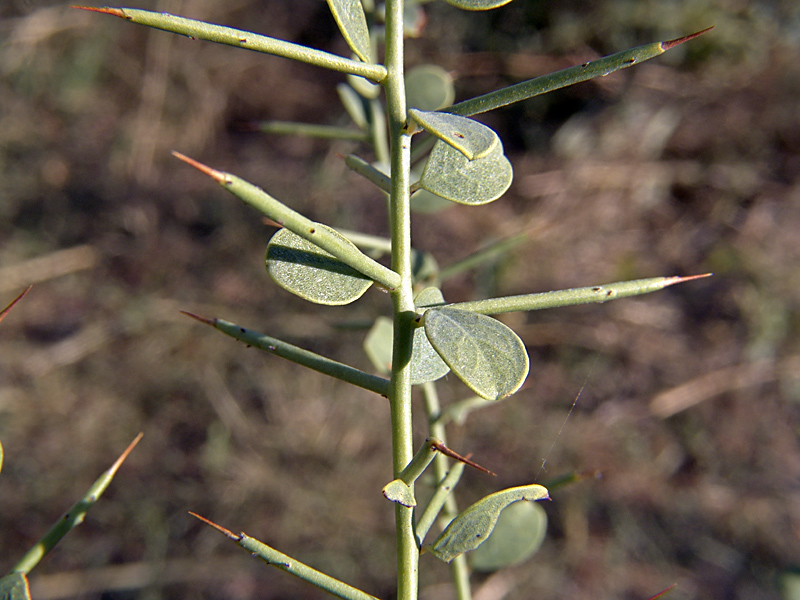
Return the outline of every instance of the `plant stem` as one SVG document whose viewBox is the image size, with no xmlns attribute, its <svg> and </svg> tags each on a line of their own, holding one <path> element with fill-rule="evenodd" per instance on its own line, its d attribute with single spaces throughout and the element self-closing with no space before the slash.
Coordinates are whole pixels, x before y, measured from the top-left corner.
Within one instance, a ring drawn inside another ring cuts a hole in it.
<svg viewBox="0 0 800 600">
<path fill-rule="evenodd" d="M 438 397 L 438 393 L 434 382 L 426 382 L 422 387 L 426 410 L 428 417 L 429 435 L 437 438 L 447 443 L 445 424 L 440 420 L 441 408 Z M 457 600 L 471 600 L 470 573 L 465 554 L 453 559 L 450 565 Z M 437 481 L 441 483 L 445 481 L 450 468 L 450 463 L 444 455 L 438 453 L 434 459 L 434 472 Z M 449 521 L 458 514 L 458 506 L 454 494 L 449 493 L 446 498 L 441 516 Z M 458 474 L 454 477 L 459 478 L 464 466 L 458 468 Z"/>
<path fill-rule="evenodd" d="M 389 123 L 391 166 L 391 188 L 389 214 L 392 242 L 392 270 L 400 276 L 401 284 L 392 291 L 394 331 L 392 373 L 389 395 L 391 410 L 394 477 L 398 476 L 413 457 L 413 432 L 412 428 L 410 362 L 412 344 L 414 307 L 412 285 L 410 219 L 410 136 L 405 132 L 406 106 L 404 75 L 403 19 L 403 0 L 387 0 L 385 11 L 386 35 L 386 59 L 387 76 L 384 83 Z M 416 600 L 418 593 L 418 573 L 419 551 L 414 530 L 413 509 L 395 503 L 396 519 L 397 572 L 397 600 Z"/>
</svg>

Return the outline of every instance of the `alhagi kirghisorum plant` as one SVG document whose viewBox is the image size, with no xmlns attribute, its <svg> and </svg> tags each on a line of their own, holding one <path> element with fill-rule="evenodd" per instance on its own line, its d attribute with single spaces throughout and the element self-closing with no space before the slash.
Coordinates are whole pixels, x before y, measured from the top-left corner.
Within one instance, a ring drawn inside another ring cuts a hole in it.
<svg viewBox="0 0 800 600">
<path fill-rule="evenodd" d="M 640 46 L 454 104 L 453 84 L 446 70 L 428 64 L 405 71 L 404 37 L 421 35 L 423 1 L 328 0 L 329 8 L 353 54 L 345 57 L 263 35 L 167 14 L 127 8 L 85 8 L 174 33 L 300 61 L 347 75 L 336 91 L 355 126 L 348 128 L 280 122 L 263 123 L 264 132 L 356 140 L 369 147 L 372 159 L 351 155 L 345 159 L 349 167 L 374 184 L 387 199 L 388 240 L 339 230 L 303 215 L 257 186 L 176 152 L 174 156 L 194 167 L 280 226 L 266 251 L 266 270 L 278 285 L 308 301 L 325 305 L 345 305 L 359 299 L 371 286 L 383 287 L 391 301 L 391 316 L 377 320 L 364 345 L 379 374 L 371 374 L 222 319 L 190 315 L 240 341 L 388 398 L 391 415 L 394 479 L 383 488 L 383 495 L 395 505 L 398 600 L 417 598 L 419 555 L 424 550 L 451 564 L 458 598 L 470 598 L 470 569 L 493 571 L 529 558 L 541 544 L 546 525 L 544 513 L 534 501 L 550 497 L 546 488 L 535 484 L 500 490 L 459 512 L 453 491 L 466 464 L 482 468 L 447 448 L 445 424 L 515 393 L 528 376 L 529 361 L 524 342 L 508 327 L 490 315 L 605 301 L 652 292 L 697 277 L 662 277 L 462 303 L 447 303 L 440 290 L 441 280 L 493 253 L 505 252 L 519 240 L 506 240 L 482 255 L 441 270 L 431 256 L 411 246 L 411 210 L 434 212 L 448 204 L 483 205 L 499 199 L 510 187 L 514 173 L 497 134 L 472 116 L 643 62 L 703 33 Z M 238 534 L 214 525 L 241 546 L 276 567 L 289 572 L 343 599 L 367 599 L 373 596 L 322 573 L 242 533 Z M 434 382 L 451 371 L 475 395 L 442 411 Z M 412 438 L 412 393 L 416 388 L 423 396 L 429 433 L 421 445 Z M 418 506 L 414 483 L 430 465 L 437 485 L 427 506 Z M 488 11 L 510 0 L 446 0 L 456 8 Z M 427 535 L 435 524 L 447 524 L 431 541 Z"/>
</svg>

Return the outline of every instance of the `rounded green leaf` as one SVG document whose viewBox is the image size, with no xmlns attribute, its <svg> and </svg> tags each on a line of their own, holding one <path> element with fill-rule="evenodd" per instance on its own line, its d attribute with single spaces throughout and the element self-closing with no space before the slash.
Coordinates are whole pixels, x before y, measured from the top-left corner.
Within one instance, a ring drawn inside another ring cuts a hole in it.
<svg viewBox="0 0 800 600">
<path fill-rule="evenodd" d="M 523 343 L 513 331 L 497 320 L 488 316 L 448 307 L 428 309 L 423 316 L 424 328 L 430 343 L 456 375 L 475 393 L 488 400 L 497 400 L 508 396 L 517 391 L 524 381 L 529 369 L 529 359 Z"/>
<path fill-rule="evenodd" d="M 327 0 L 330 9 L 344 38 L 354 53 L 364 62 L 369 62 L 371 54 L 370 45 L 370 36 L 365 14 L 361 0 Z"/>
<path fill-rule="evenodd" d="M 420 180 L 420 187 L 445 199 L 462 204 L 473 205 L 481 205 L 494 201 L 507 191 L 513 181 L 513 169 L 508 159 L 504 156 L 501 142 L 485 157 L 472 160 L 448 144 L 439 140 L 432 150 Z"/>
<path fill-rule="evenodd" d="M 446 0 L 450 5 L 466 10 L 477 11 L 494 9 L 509 3 L 512 0 Z"/>
<path fill-rule="evenodd" d="M 413 507 L 417 504 L 412 490 L 405 482 L 399 479 L 395 479 L 384 487 L 382 491 L 383 495 L 389 500 L 407 507 Z"/>
<path fill-rule="evenodd" d="M 435 380 L 441 378 L 450 370 L 430 344 L 422 328 L 417 328 L 414 333 L 413 340 L 411 366 L 411 383 L 415 385 Z M 379 372 L 383 374 L 388 374 L 391 368 L 392 358 L 393 327 L 391 319 L 384 317 L 378 317 L 364 341 L 364 349 L 370 360 Z"/>
<path fill-rule="evenodd" d="M 451 105 L 455 98 L 455 91 L 452 78 L 446 70 L 436 65 L 419 65 L 409 70 L 405 76 L 405 83 L 408 107 L 426 111 L 435 111 Z"/>
<path fill-rule="evenodd" d="M 305 240 L 287 229 L 280 229 L 271 239 L 267 249 L 266 260 L 267 271 L 275 282 L 284 289 L 312 302 L 327 305 L 341 305 L 348 304 L 360 298 L 373 283 L 370 279 L 317 246 Z M 357 252 L 355 245 L 332 229 L 322 224 L 315 224 L 320 227 L 339 237 Z"/>
<path fill-rule="evenodd" d="M 336 87 L 340 100 L 345 109 L 353 121 L 360 129 L 364 130 L 368 128 L 368 123 L 363 99 L 351 86 L 344 83 L 339 83 Z"/>
<path fill-rule="evenodd" d="M 489 155 L 501 141 L 493 130 L 485 125 L 474 120 L 449 113 L 421 111 L 416 109 L 410 109 L 409 116 L 427 131 L 461 152 L 471 161 Z"/>
<path fill-rule="evenodd" d="M 27 579 L 24 573 L 14 571 L 0 579 L 0 598 L 4 600 L 31 600 L 30 592 Z"/>
<path fill-rule="evenodd" d="M 500 514 L 494 529 L 486 541 L 472 552 L 469 557 L 470 564 L 475 571 L 490 572 L 521 563 L 530 558 L 541 546 L 545 538 L 547 527 L 547 515 L 541 505 L 531 502 L 516 502 L 503 509 Z"/>
<path fill-rule="evenodd" d="M 501 511 L 511 504 L 523 500 L 534 501 L 549 498 L 547 489 L 542 486 L 536 484 L 511 488 L 490 494 L 469 507 L 453 519 L 432 545 L 431 552 L 440 559 L 448 563 L 461 554 L 473 550 L 485 542 L 494 529 Z"/>
</svg>

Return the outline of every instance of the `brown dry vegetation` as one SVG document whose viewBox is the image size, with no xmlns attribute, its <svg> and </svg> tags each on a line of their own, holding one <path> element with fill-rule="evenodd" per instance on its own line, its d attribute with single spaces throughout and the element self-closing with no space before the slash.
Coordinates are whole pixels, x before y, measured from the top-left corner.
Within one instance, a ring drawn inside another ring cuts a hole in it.
<svg viewBox="0 0 800 600">
<path fill-rule="evenodd" d="M 189 509 L 249 534 L 384 598 L 393 590 L 393 512 L 379 492 L 391 475 L 386 401 L 247 348 L 178 314 L 180 309 L 229 319 L 367 369 L 360 345 L 365 330 L 337 325 L 370 319 L 389 310 L 387 297 L 373 291 L 352 307 L 326 309 L 297 300 L 270 283 L 262 265 L 270 227 L 207 179 L 168 156 L 172 148 L 245 177 L 318 220 L 343 228 L 385 234 L 381 196 L 343 166 L 340 155 L 357 149 L 351 144 L 260 137 L 239 126 L 257 117 L 344 124 L 333 88 L 340 77 L 283 60 L 184 39 L 50 3 L 7 0 L 0 6 L 0 306 L 32 282 L 36 286 L 0 327 L 0 435 L 7 455 L 0 479 L 0 572 L 8 568 L 141 430 L 146 436 L 88 518 L 31 575 L 37 598 L 317 598 L 323 595 L 259 563 L 186 514 Z M 469 472 L 460 493 L 462 506 L 491 490 L 577 470 L 599 474 L 553 493 L 548 540 L 533 561 L 475 582 L 479 598 L 646 598 L 677 581 L 670 598 L 778 599 L 786 571 L 800 565 L 800 109 L 800 17 L 794 2 L 648 2 L 548 3 L 519 0 L 495 14 L 463 15 L 441 3 L 431 4 L 428 38 L 410 42 L 409 62 L 436 62 L 457 73 L 460 98 L 602 54 L 716 25 L 705 37 L 641 66 L 485 117 L 501 132 L 515 167 L 516 182 L 504 199 L 483 208 L 454 207 L 434 218 L 416 217 L 414 241 L 445 265 L 495 240 L 527 229 L 531 238 L 512 255 L 444 285 L 449 300 L 596 284 L 627 278 L 713 272 L 716 276 L 643 298 L 592 306 L 508 316 L 532 355 L 531 373 L 524 391 L 452 429 L 451 446 L 499 472 L 497 480 Z M 143 0 L 134 4 L 245 28 L 343 53 L 345 49 L 322 1 Z M 446 568 L 423 556 L 423 598 L 450 598 Z M 441 389 L 446 402 L 467 394 L 452 376 Z M 561 432 L 570 405 L 585 383 L 579 403 Z"/>
</svg>

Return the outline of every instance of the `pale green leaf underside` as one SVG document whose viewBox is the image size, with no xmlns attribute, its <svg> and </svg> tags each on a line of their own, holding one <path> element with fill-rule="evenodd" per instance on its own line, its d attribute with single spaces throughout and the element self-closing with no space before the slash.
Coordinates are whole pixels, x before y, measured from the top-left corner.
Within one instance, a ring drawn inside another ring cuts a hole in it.
<svg viewBox="0 0 800 600">
<path fill-rule="evenodd" d="M 459 8 L 466 10 L 476 11 L 493 9 L 509 3 L 512 0 L 445 0 L 450 4 Z"/>
<path fill-rule="evenodd" d="M 370 35 L 363 7 L 360 0 L 327 0 L 330 9 L 345 40 L 356 55 L 364 62 L 369 62 L 371 53 L 370 48 Z"/>
<path fill-rule="evenodd" d="M 525 380 L 529 369 L 529 359 L 523 343 L 513 331 L 497 320 L 487 316 L 447 307 L 429 309 L 424 315 L 424 329 L 431 344 L 456 375 L 475 393 L 488 400 L 502 399 L 516 392 Z"/>
<path fill-rule="evenodd" d="M 512 503 L 524 500 L 533 501 L 549 498 L 547 489 L 542 486 L 536 484 L 506 489 L 488 495 L 471 506 L 455 517 L 432 545 L 431 552 L 440 559 L 448 563 L 461 554 L 473 550 L 482 544 L 492 532 L 502 510 Z"/>
<path fill-rule="evenodd" d="M 487 540 L 469 555 L 469 562 L 473 569 L 483 572 L 491 572 L 521 563 L 530 558 L 541 546 L 545 538 L 547 527 L 547 514 L 540 504 L 530 502 L 515 502 L 502 510 L 494 529 Z"/>
<path fill-rule="evenodd" d="M 423 329 L 419 328 L 414 331 L 412 346 L 411 373 L 411 383 L 415 385 L 438 379 L 448 373 L 450 369 L 433 348 L 427 338 Z M 382 374 L 387 374 L 391 368 L 392 354 L 393 327 L 391 319 L 384 317 L 378 317 L 364 341 L 364 349 L 373 364 Z"/>
<path fill-rule="evenodd" d="M 450 106 L 455 98 L 455 91 L 452 78 L 446 70 L 439 66 L 426 64 L 412 68 L 406 73 L 405 80 L 408 107 L 428 111 L 435 111 Z"/>
<path fill-rule="evenodd" d="M 27 579 L 23 573 L 17 572 L 11 572 L 0 580 L 0 600 L 31 600 Z"/>
<path fill-rule="evenodd" d="M 420 111 L 416 109 L 409 109 L 409 116 L 427 131 L 461 152 L 471 161 L 489 155 L 500 143 L 498 135 L 490 128 L 474 120 L 449 113 Z"/>
<path fill-rule="evenodd" d="M 470 205 L 482 205 L 496 200 L 507 191 L 513 181 L 513 168 L 503 153 L 501 142 L 485 157 L 471 161 L 463 154 L 445 142 L 437 141 L 429 157 L 420 181 L 420 186 L 430 192 L 453 202 Z"/>
<path fill-rule="evenodd" d="M 287 229 L 281 229 L 271 239 L 267 250 L 266 261 L 267 271 L 275 282 L 284 289 L 312 302 L 325 305 L 341 305 L 348 304 L 360 298 L 373 283 L 370 279 L 315 245 L 305 240 Z M 315 224 L 316 227 L 324 228 L 351 246 L 357 252 L 355 245 L 332 229 L 322 224 Z"/>
</svg>

